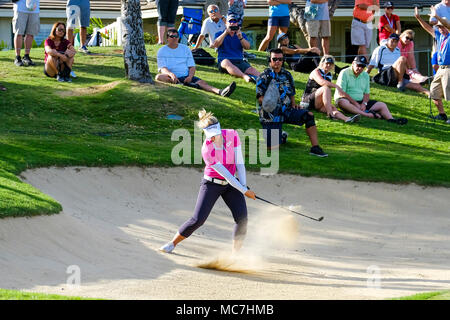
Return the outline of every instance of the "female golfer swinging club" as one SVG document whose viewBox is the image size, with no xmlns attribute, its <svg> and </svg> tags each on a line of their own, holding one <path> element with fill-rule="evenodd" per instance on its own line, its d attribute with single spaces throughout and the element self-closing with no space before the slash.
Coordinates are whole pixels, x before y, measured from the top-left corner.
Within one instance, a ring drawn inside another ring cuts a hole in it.
<svg viewBox="0 0 450 320">
<path fill-rule="evenodd" d="M 161 247 L 160 251 L 171 253 L 177 244 L 188 237 L 206 221 L 217 199 L 221 196 L 226 204 L 231 210 L 235 223 L 233 231 L 233 253 L 240 249 L 246 234 L 247 226 L 247 209 L 244 195 L 255 200 L 255 193 L 246 187 L 246 175 L 240 140 L 237 132 L 232 129 L 225 129 L 221 130 L 220 124 L 215 116 L 211 113 L 207 113 L 204 109 L 199 112 L 199 118 L 198 127 L 204 130 L 206 139 L 202 147 L 202 156 L 206 165 L 204 170 L 204 174 L 201 184 L 193 216 L 182 225 L 171 241 Z M 234 176 L 237 169 L 238 181 Z"/>
</svg>

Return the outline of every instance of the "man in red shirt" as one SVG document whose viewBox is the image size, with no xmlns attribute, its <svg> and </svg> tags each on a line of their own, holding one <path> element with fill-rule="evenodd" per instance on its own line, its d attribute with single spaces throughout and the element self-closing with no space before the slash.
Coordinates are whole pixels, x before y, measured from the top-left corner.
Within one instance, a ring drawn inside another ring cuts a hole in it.
<svg viewBox="0 0 450 320">
<path fill-rule="evenodd" d="M 382 45 L 386 42 L 390 34 L 395 33 L 400 35 L 401 31 L 401 27 L 400 20 L 399 16 L 393 14 L 394 6 L 392 2 L 386 2 L 384 5 L 385 10 L 385 14 L 380 17 L 378 28 L 379 44 Z"/>
<path fill-rule="evenodd" d="M 351 27 L 351 43 L 358 46 L 358 55 L 363 55 L 367 58 L 367 48 L 369 48 L 372 37 L 372 29 L 373 27 L 372 22 L 374 18 L 375 11 L 379 10 L 379 0 L 355 0 L 355 6 L 353 12 L 353 19 Z"/>
</svg>

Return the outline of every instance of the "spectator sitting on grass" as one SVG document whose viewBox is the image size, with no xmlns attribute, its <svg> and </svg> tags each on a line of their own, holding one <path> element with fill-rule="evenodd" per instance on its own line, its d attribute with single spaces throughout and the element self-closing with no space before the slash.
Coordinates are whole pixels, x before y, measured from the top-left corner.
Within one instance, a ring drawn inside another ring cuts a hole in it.
<svg viewBox="0 0 450 320">
<path fill-rule="evenodd" d="M 357 56 L 352 63 L 351 67 L 342 70 L 338 76 L 337 85 L 339 85 L 345 93 L 345 95 L 336 90 L 334 97 L 337 106 L 348 112 L 371 118 L 379 119 L 383 118 L 390 122 L 401 124 L 407 124 L 407 119 L 403 118 L 394 119 L 385 103 L 374 100 L 370 100 L 370 77 L 364 70 L 368 63 L 365 56 Z"/>
<path fill-rule="evenodd" d="M 66 32 L 66 26 L 64 22 L 56 22 L 52 27 L 50 35 L 45 41 L 45 45 L 44 74 L 49 77 L 55 78 L 60 82 L 71 82 L 70 74 L 74 61 L 74 56 L 76 52 L 70 41 L 65 38 Z"/>
<path fill-rule="evenodd" d="M 304 49 L 297 45 L 291 45 L 289 42 L 289 36 L 285 33 L 280 33 L 277 37 L 278 47 L 283 51 L 285 59 L 290 68 L 295 71 L 305 73 L 309 73 L 313 71 L 318 65 L 320 61 L 320 56 L 319 58 L 320 51 L 317 47 L 307 48 Z"/>
<path fill-rule="evenodd" d="M 410 82 L 409 77 L 406 73 L 407 67 L 407 58 L 401 55 L 400 49 L 398 47 L 399 38 L 398 34 L 394 33 L 390 35 L 386 44 L 377 47 L 372 54 L 367 71 L 369 74 L 374 67 L 378 69 L 379 73 L 373 77 L 375 82 L 381 85 L 394 87 L 403 92 L 406 88 L 429 95 L 429 91 L 421 86 L 420 84 Z"/>
<path fill-rule="evenodd" d="M 337 85 L 332 82 L 332 76 L 331 71 L 334 67 L 334 58 L 330 55 L 324 55 L 321 60 L 319 66 L 311 72 L 302 97 L 302 101 L 301 105 L 310 111 L 315 110 L 326 113 L 329 118 L 342 120 L 347 123 L 350 123 L 358 121 L 360 116 L 356 115 L 352 117 L 348 117 L 337 110 L 335 106 L 332 105 L 331 100 L 332 95 L 331 92 L 331 88 L 334 88 L 344 96 L 347 94 Z"/>
<path fill-rule="evenodd" d="M 246 50 L 250 49 L 250 44 L 245 33 L 241 32 L 237 19 L 232 15 L 227 16 L 227 27 L 225 31 L 216 33 L 216 39 L 213 46 L 218 49 L 218 65 L 219 71 L 238 77 L 242 78 L 246 81 L 256 83 L 255 78 L 259 76 L 261 73 L 251 66 L 248 62 L 244 60 L 244 49 Z"/>
<path fill-rule="evenodd" d="M 211 86 L 199 78 L 194 76 L 196 71 L 195 64 L 192 53 L 186 45 L 178 43 L 179 35 L 178 31 L 175 29 L 167 29 L 167 44 L 159 49 L 157 55 L 158 75 L 154 78 L 159 81 L 176 84 L 181 84 L 201 89 L 226 97 L 230 96 L 233 92 L 236 86 L 236 82 L 232 82 L 230 85 L 223 89 L 219 89 Z"/>
<path fill-rule="evenodd" d="M 426 81 L 428 77 L 422 75 L 417 69 L 417 67 L 414 52 L 414 42 L 413 42 L 415 34 L 413 30 L 410 29 L 403 31 L 399 38 L 398 47 L 400 50 L 402 56 L 406 57 L 407 61 L 407 68 L 408 68 L 406 72 L 410 77 L 411 82 L 422 83 Z"/>
</svg>

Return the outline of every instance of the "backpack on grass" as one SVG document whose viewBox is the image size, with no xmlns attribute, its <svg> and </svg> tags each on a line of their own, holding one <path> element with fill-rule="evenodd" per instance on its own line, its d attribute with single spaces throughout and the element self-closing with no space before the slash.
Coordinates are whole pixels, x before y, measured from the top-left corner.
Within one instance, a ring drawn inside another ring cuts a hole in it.
<svg viewBox="0 0 450 320">
<path fill-rule="evenodd" d="M 201 48 L 196 49 L 192 50 L 192 53 L 195 63 L 201 65 L 214 65 L 216 62 L 215 58 L 212 56 L 205 50 Z"/>
</svg>

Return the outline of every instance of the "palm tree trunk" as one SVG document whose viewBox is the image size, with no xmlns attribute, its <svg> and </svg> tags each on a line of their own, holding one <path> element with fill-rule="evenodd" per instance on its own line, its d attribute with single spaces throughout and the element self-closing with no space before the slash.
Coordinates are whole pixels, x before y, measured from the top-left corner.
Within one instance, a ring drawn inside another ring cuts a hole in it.
<svg viewBox="0 0 450 320">
<path fill-rule="evenodd" d="M 121 17 L 123 34 L 122 35 L 122 40 L 124 52 L 124 62 L 126 77 L 131 80 L 138 81 L 142 83 L 154 83 L 150 73 L 148 63 L 144 41 L 143 30 L 143 24 L 141 14 L 140 0 L 121 0 Z"/>
</svg>

